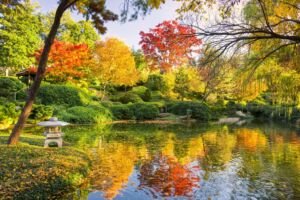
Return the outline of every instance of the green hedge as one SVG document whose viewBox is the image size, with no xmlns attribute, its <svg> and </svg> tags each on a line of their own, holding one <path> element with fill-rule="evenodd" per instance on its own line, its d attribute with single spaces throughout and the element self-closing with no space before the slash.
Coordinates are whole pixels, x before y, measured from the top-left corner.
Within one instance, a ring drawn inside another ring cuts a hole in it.
<svg viewBox="0 0 300 200">
<path fill-rule="evenodd" d="M 110 111 L 106 108 L 100 105 L 96 106 L 77 106 L 69 108 L 66 110 L 59 112 L 57 115 L 61 120 L 77 124 L 91 124 L 104 122 L 111 121 L 112 119 L 112 115 Z"/>
<path fill-rule="evenodd" d="M 211 119 L 211 111 L 209 107 L 209 106 L 204 103 L 196 102 L 169 102 L 167 108 L 168 106 L 168 111 L 174 114 L 179 115 L 187 115 L 187 110 L 191 110 L 191 116 L 192 118 L 204 121 L 207 121 Z"/>
<path fill-rule="evenodd" d="M 125 105 L 124 104 L 120 105 L 115 105 L 110 108 L 113 115 L 115 119 L 124 120 L 136 119 L 137 120 L 152 120 L 157 118 L 159 113 L 159 110 L 157 106 L 150 103 L 142 102 L 138 102 L 140 103 L 132 103 Z"/>
<path fill-rule="evenodd" d="M 136 86 L 138 87 L 133 87 L 132 90 L 132 92 L 140 96 L 143 100 L 143 101 L 147 101 L 146 102 L 151 100 L 151 92 L 147 87 L 143 86 Z"/>
<path fill-rule="evenodd" d="M 14 93 L 17 92 L 21 91 L 24 87 L 25 89 L 25 84 L 22 83 L 22 82 L 15 78 L 11 77 L 0 77 L 0 97 L 2 97 L 10 99 L 14 99 Z"/>
<path fill-rule="evenodd" d="M 58 105 L 77 106 L 81 106 L 89 103 L 90 102 L 90 98 L 88 94 L 80 89 L 73 86 L 52 84 L 50 85 L 42 85 L 38 93 L 38 98 L 42 104 L 47 105 L 51 105 L 55 104 Z"/>
</svg>

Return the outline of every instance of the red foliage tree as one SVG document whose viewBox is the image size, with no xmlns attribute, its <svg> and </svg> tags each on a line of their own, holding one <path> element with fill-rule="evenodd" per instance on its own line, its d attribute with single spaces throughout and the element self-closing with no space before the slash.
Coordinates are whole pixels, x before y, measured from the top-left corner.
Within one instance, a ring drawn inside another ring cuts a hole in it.
<svg viewBox="0 0 300 200">
<path fill-rule="evenodd" d="M 164 21 L 163 23 L 159 24 L 154 28 L 147 33 L 143 32 L 140 32 L 141 38 L 140 44 L 147 60 L 152 68 L 157 68 L 163 71 L 168 71 L 173 68 L 189 62 L 192 59 L 193 53 L 199 53 L 200 49 L 199 47 L 202 43 L 201 39 L 197 38 L 195 35 L 196 31 L 191 27 L 186 25 L 182 25 L 175 21 Z"/>
<path fill-rule="evenodd" d="M 75 80 L 83 77 L 87 75 L 88 68 L 92 63 L 92 55 L 89 48 L 86 44 L 80 44 L 76 45 L 71 43 L 55 40 L 49 54 L 49 58 L 46 73 L 46 77 L 50 80 L 54 82 L 63 82 Z M 40 49 L 35 55 L 37 62 L 39 62 L 43 49 Z M 32 70 L 34 69 L 29 69 Z"/>
</svg>

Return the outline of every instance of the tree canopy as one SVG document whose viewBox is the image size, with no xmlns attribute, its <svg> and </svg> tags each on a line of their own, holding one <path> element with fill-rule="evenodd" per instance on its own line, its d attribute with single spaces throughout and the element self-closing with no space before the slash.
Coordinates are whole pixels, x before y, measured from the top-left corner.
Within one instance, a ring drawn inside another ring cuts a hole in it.
<svg viewBox="0 0 300 200">
<path fill-rule="evenodd" d="M 176 21 L 164 21 L 151 30 L 147 33 L 143 32 L 140 33 L 141 37 L 140 44 L 143 50 L 145 57 L 149 61 L 150 65 L 153 69 L 159 69 L 162 71 L 168 71 L 179 66 L 184 64 L 188 64 L 191 59 L 192 61 L 193 54 L 200 52 L 200 46 L 202 42 L 200 39 L 195 36 L 195 31 L 192 27 L 180 24 Z"/>
<path fill-rule="evenodd" d="M 23 67 L 28 67 L 34 63 L 34 57 L 32 56 L 35 50 L 39 48 L 42 42 L 39 34 L 41 33 L 41 23 L 38 16 L 34 14 L 35 10 L 35 6 L 31 4 L 26 0 L 24 4 L 11 7 L 4 4 L 0 5 L 0 23 L 1 27 L 0 36 L 0 67 L 13 68 L 17 69 Z"/>
<path fill-rule="evenodd" d="M 137 70 L 135 64 L 134 58 L 131 52 L 129 47 L 125 45 L 122 41 L 114 38 L 110 38 L 105 41 L 99 42 L 96 47 L 96 64 L 93 69 L 91 69 L 93 76 L 99 79 L 101 83 L 105 84 L 122 85 L 127 85 L 131 86 L 138 81 L 139 75 Z"/>
</svg>

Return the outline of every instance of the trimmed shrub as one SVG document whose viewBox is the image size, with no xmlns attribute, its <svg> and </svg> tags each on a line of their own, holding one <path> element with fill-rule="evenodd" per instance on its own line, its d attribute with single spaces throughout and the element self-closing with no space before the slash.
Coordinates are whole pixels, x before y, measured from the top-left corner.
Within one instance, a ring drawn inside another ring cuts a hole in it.
<svg viewBox="0 0 300 200">
<path fill-rule="evenodd" d="M 140 86 L 132 88 L 132 92 L 140 96 L 143 100 L 144 101 L 150 101 L 151 99 L 151 93 L 149 89 L 147 87 L 143 86 Z"/>
<path fill-rule="evenodd" d="M 120 98 L 119 101 L 123 103 L 123 104 L 132 103 L 143 102 L 143 101 L 140 96 L 136 94 L 131 92 L 126 92 L 128 93 L 124 93 Z"/>
<path fill-rule="evenodd" d="M 90 124 L 111 121 L 112 117 L 111 112 L 106 108 L 100 105 L 96 106 L 77 106 L 69 108 L 66 110 L 58 113 L 58 117 L 62 120 L 72 123 L 83 124 Z"/>
<path fill-rule="evenodd" d="M 11 77 L 0 77 L 0 97 L 4 97 L 6 98 L 13 99 L 14 97 L 14 93 L 20 91 L 24 88 L 25 88 L 25 84 L 22 83 L 22 82 L 15 78 Z"/>
<path fill-rule="evenodd" d="M 128 105 L 115 105 L 110 108 L 113 115 L 115 119 L 124 120 L 129 120 L 134 118 L 134 114 L 132 110 L 130 109 Z"/>
<path fill-rule="evenodd" d="M 154 105 L 148 103 L 144 103 L 140 102 L 142 103 L 136 103 L 129 105 L 129 107 L 133 112 L 136 120 L 149 120 L 156 119 L 159 113 L 159 112 L 158 108 Z"/>
<path fill-rule="evenodd" d="M 58 105 L 76 106 L 80 106 L 90 103 L 90 96 L 80 89 L 73 86 L 52 84 L 50 85 L 43 85 L 40 89 L 38 93 L 38 97 L 40 100 L 42 104 L 49 105 L 55 104 Z"/>
<path fill-rule="evenodd" d="M 191 110 L 191 115 L 192 118 L 204 121 L 206 121 L 210 120 L 211 116 L 211 111 L 209 107 L 209 106 L 204 103 L 196 102 L 169 102 L 168 105 L 168 111 L 174 114 L 179 115 L 187 115 L 187 111 L 190 110 Z"/>
</svg>

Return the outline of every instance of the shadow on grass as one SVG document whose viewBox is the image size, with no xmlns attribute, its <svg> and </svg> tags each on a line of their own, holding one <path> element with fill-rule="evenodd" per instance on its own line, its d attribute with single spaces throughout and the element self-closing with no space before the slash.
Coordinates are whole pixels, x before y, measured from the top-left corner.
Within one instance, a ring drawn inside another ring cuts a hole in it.
<svg viewBox="0 0 300 200">
<path fill-rule="evenodd" d="M 45 144 L 44 143 L 45 139 L 42 137 L 37 137 L 30 135 L 25 135 L 20 137 L 19 143 L 23 145 L 29 145 L 41 147 Z M 8 135 L 0 135 L 0 145 L 6 145 L 9 137 Z"/>
</svg>

